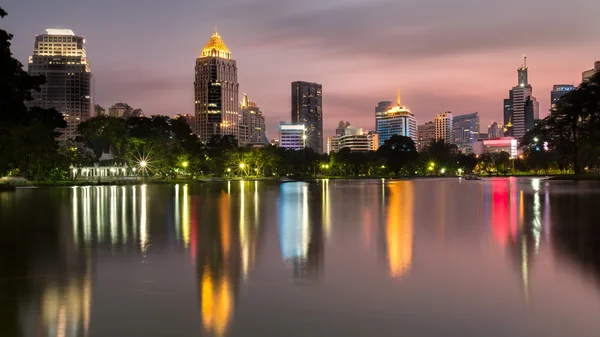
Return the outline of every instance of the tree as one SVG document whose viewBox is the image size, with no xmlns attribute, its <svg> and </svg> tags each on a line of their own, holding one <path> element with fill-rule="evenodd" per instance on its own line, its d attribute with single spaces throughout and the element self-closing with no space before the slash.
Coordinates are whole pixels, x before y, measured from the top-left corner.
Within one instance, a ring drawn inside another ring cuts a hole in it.
<svg viewBox="0 0 600 337">
<path fill-rule="evenodd" d="M 41 76 L 31 76 L 23 70 L 23 65 L 12 56 L 10 40 L 13 36 L 0 28 L 0 175 L 9 174 L 18 174 L 30 179 L 43 179 L 48 171 L 61 162 L 57 151 L 58 147 L 55 139 L 58 135 L 55 130 L 66 127 L 66 123 L 60 113 L 54 109 L 28 108 L 26 102 L 32 100 L 31 91 L 35 90 L 39 91 L 41 85 L 45 83 L 45 78 Z M 0 17 L 6 16 L 6 12 L 0 8 Z"/>
<path fill-rule="evenodd" d="M 383 145 L 379 148 L 377 152 L 381 157 L 385 158 L 387 166 L 395 175 L 399 175 L 400 171 L 404 171 L 405 174 L 409 174 L 414 171 L 412 168 L 417 160 L 418 156 L 414 142 L 411 138 L 399 135 L 395 135 L 385 141 Z"/>
</svg>

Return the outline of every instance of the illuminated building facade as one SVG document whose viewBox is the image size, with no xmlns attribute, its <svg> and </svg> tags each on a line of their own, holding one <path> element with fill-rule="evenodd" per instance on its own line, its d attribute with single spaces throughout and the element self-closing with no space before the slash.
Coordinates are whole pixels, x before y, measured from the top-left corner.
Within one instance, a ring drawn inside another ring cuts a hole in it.
<svg viewBox="0 0 600 337">
<path fill-rule="evenodd" d="M 338 136 L 332 136 L 327 138 L 327 154 L 334 153 L 338 151 L 339 149 Z"/>
<path fill-rule="evenodd" d="M 447 111 L 447 112 L 438 113 L 435 119 L 435 136 L 436 140 L 444 140 L 447 144 L 451 144 L 455 141 L 452 134 L 453 130 L 453 117 L 451 112 Z"/>
<path fill-rule="evenodd" d="M 429 121 L 422 125 L 417 125 L 417 136 L 418 140 L 416 145 L 418 151 L 424 151 L 431 142 L 435 140 L 435 122 Z"/>
<path fill-rule="evenodd" d="M 474 113 L 456 116 L 453 117 L 453 130 L 452 132 L 454 140 L 454 144 L 456 144 L 459 150 L 464 153 L 472 153 L 473 143 L 479 138 L 480 120 L 478 112 L 474 112 Z"/>
<path fill-rule="evenodd" d="M 323 153 L 323 122 L 322 99 L 322 84 L 299 81 L 291 83 L 291 120 L 292 124 L 300 125 L 304 125 L 306 129 L 306 145 L 318 153 Z"/>
<path fill-rule="evenodd" d="M 33 100 L 27 103 L 31 107 L 40 107 L 46 109 L 53 108 L 62 114 L 68 126 L 61 131 L 60 140 L 72 139 L 76 137 L 78 125 L 91 117 L 94 110 L 93 98 L 92 77 L 90 63 L 87 57 L 84 37 L 74 35 L 73 30 L 63 29 L 47 29 L 45 34 L 36 36 L 33 55 L 29 57 L 28 68 L 28 73 L 35 76 L 42 75 L 46 77 L 46 83 L 42 85 L 40 91 L 32 91 Z"/>
<path fill-rule="evenodd" d="M 594 64 L 594 68 L 589 70 L 584 71 L 582 74 L 582 82 L 586 82 L 589 81 L 590 78 L 597 73 L 600 72 L 600 61 L 596 61 Z"/>
<path fill-rule="evenodd" d="M 261 144 L 265 145 L 268 144 L 268 140 L 266 136 L 266 128 L 265 119 L 256 103 L 249 100 L 248 96 L 244 93 L 243 99 L 240 105 L 240 115 L 241 113 L 240 129 L 239 144 L 243 146 Z"/>
<path fill-rule="evenodd" d="M 328 153 L 332 152 L 336 152 L 345 148 L 347 148 L 353 152 L 361 152 L 376 151 L 378 148 L 378 134 L 371 132 L 363 132 L 362 128 L 350 126 L 348 122 L 348 126 L 343 129 L 343 134 L 328 138 Z"/>
<path fill-rule="evenodd" d="M 503 137 L 499 138 L 494 138 L 479 140 L 475 142 L 473 147 L 473 151 L 476 155 L 480 155 L 486 153 L 491 153 L 506 152 L 510 154 L 511 158 L 516 158 L 518 154 L 518 143 L 516 138 L 512 137 Z"/>
<path fill-rule="evenodd" d="M 554 109 L 556 104 L 561 97 L 574 90 L 576 90 L 576 87 L 572 85 L 558 84 L 560 85 L 554 85 L 552 90 L 551 93 L 551 108 Z"/>
<path fill-rule="evenodd" d="M 398 92 L 397 106 L 394 106 L 384 111 L 380 111 L 376 107 L 376 131 L 378 135 L 378 145 L 381 146 L 394 135 L 399 135 L 411 138 L 417 144 L 417 127 L 414 115 L 409 109 L 401 105 L 400 92 Z"/>
<path fill-rule="evenodd" d="M 196 58 L 194 90 L 195 98 L 196 131 L 199 138 L 202 142 L 207 142 L 214 136 L 232 135 L 238 138 L 239 134 L 238 97 L 237 67 L 236 61 L 232 59 L 229 50 L 216 30 L 215 31 L 202 51 L 200 58 Z"/>
<path fill-rule="evenodd" d="M 307 131 L 304 125 L 287 124 L 281 123 L 279 131 L 279 146 L 288 149 L 300 150 L 305 148 L 306 144 L 307 137 L 306 132 Z"/>
</svg>

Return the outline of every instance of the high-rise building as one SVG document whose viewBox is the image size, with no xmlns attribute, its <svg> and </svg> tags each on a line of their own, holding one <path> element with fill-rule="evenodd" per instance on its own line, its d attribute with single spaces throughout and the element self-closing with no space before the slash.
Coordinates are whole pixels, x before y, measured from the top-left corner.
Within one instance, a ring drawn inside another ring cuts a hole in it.
<svg viewBox="0 0 600 337">
<path fill-rule="evenodd" d="M 350 122 L 348 121 L 344 122 L 343 120 L 341 121 L 340 121 L 337 128 L 336 129 L 336 136 L 339 136 L 337 137 L 344 135 L 346 128 L 350 126 Z"/>
<path fill-rule="evenodd" d="M 453 132 L 454 144 L 456 144 L 459 150 L 465 153 L 472 153 L 473 145 L 478 138 L 479 131 L 480 127 L 480 118 L 478 112 L 474 112 L 474 113 L 462 115 L 454 116 L 453 119 Z"/>
<path fill-rule="evenodd" d="M 451 112 L 447 111 L 447 112 L 438 113 L 435 119 L 435 136 L 436 140 L 444 140 L 448 144 L 454 143 L 454 139 L 452 134 L 453 132 L 453 116 Z"/>
<path fill-rule="evenodd" d="M 586 82 L 595 74 L 599 72 L 600 72 L 600 61 L 595 61 L 593 69 L 587 70 L 582 73 L 582 82 Z"/>
<path fill-rule="evenodd" d="M 524 136 L 526 132 L 533 128 L 536 117 L 539 119 L 539 104 L 532 94 L 532 87 L 528 82 L 528 68 L 526 64 L 526 58 L 525 56 L 523 65 L 517 69 L 518 73 L 518 84 L 509 91 L 509 98 L 504 100 L 504 123 L 506 130 L 505 135 L 520 138 Z"/>
<path fill-rule="evenodd" d="M 503 137 L 504 135 L 502 125 L 500 125 L 496 122 L 492 122 L 488 127 L 488 134 L 487 132 L 488 137 L 486 138 L 494 138 Z M 479 140 L 481 138 L 480 136 Z"/>
<path fill-rule="evenodd" d="M 226 135 L 239 136 L 238 95 L 237 69 L 236 61 L 232 59 L 229 50 L 216 30 L 202 50 L 200 57 L 196 59 L 194 88 L 195 98 L 195 112 L 197 125 L 196 129 L 199 139 L 203 142 L 207 142 L 214 136 L 222 136 Z"/>
<path fill-rule="evenodd" d="M 318 153 L 323 153 L 323 123 L 322 100 L 322 85 L 320 84 L 300 81 L 296 81 L 291 83 L 291 123 L 298 125 L 303 124 L 306 128 L 306 145 Z"/>
<path fill-rule="evenodd" d="M 67 127 L 61 131 L 59 139 L 63 140 L 75 138 L 78 125 L 91 117 L 94 110 L 93 97 L 93 84 L 90 63 L 87 57 L 84 37 L 75 35 L 72 30 L 64 29 L 47 29 L 45 34 L 35 36 L 34 54 L 29 57 L 28 70 L 29 75 L 44 75 L 47 82 L 41 86 L 41 91 L 32 91 L 33 100 L 28 102 L 28 106 L 35 106 L 47 109 L 53 108 L 62 113 L 67 123 Z"/>
<path fill-rule="evenodd" d="M 376 131 L 378 135 L 378 145 L 381 146 L 394 135 L 399 135 L 411 138 L 417 144 L 417 127 L 414 115 L 409 109 L 401 105 L 400 94 L 398 90 L 397 106 L 394 106 L 384 111 L 379 111 L 376 107 Z"/>
<path fill-rule="evenodd" d="M 331 136 L 327 138 L 327 154 L 334 153 L 338 151 L 338 140 L 339 136 L 335 135 L 337 136 Z"/>
<path fill-rule="evenodd" d="M 417 134 L 418 140 L 416 145 L 419 152 L 424 151 L 430 143 L 436 139 L 435 127 L 435 123 L 433 121 L 429 121 L 422 125 L 417 125 Z"/>
<path fill-rule="evenodd" d="M 268 140 L 266 136 L 266 130 L 265 119 L 256 102 L 250 101 L 247 95 L 243 94 L 243 99 L 240 105 L 240 112 L 241 116 L 239 137 L 241 145 L 264 145 L 268 144 Z"/>
<path fill-rule="evenodd" d="M 279 146 L 288 149 L 300 150 L 307 147 L 307 133 L 306 135 L 307 130 L 305 126 L 303 125 L 280 123 L 279 132 Z"/>
<path fill-rule="evenodd" d="M 554 85 L 552 90 L 551 93 L 551 107 L 553 110 L 555 106 L 558 101 L 561 97 L 574 90 L 576 90 L 576 87 L 572 85 L 560 84 L 558 85 Z"/>
</svg>

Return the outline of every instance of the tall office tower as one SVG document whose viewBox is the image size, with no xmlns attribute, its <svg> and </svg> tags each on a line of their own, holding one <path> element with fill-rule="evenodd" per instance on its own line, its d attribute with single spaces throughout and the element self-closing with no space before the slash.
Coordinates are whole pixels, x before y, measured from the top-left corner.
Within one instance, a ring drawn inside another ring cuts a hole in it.
<svg viewBox="0 0 600 337">
<path fill-rule="evenodd" d="M 291 83 L 291 123 L 298 125 L 303 124 L 306 128 L 306 146 L 311 148 L 318 153 L 323 153 L 323 123 L 322 100 L 322 84 L 299 81 Z"/>
<path fill-rule="evenodd" d="M 429 144 L 436 139 L 435 134 L 435 124 L 432 120 L 422 125 L 417 125 L 417 136 L 418 140 L 416 145 L 419 152 L 426 150 Z"/>
<path fill-rule="evenodd" d="M 390 107 L 389 109 L 382 111 L 378 111 L 376 108 L 376 131 L 378 135 L 378 146 L 382 146 L 386 140 L 390 139 L 393 135 L 399 135 L 409 137 L 417 144 L 417 127 L 414 115 L 409 109 L 401 105 L 400 95 L 400 91 L 398 90 L 397 106 Z"/>
<path fill-rule="evenodd" d="M 556 104 L 561 97 L 574 90 L 576 90 L 576 87 L 572 85 L 560 84 L 558 85 L 553 85 L 553 88 L 551 92 L 551 108 L 554 109 Z"/>
<path fill-rule="evenodd" d="M 454 142 L 458 147 L 458 149 L 464 153 L 472 153 L 474 143 L 478 138 L 480 126 L 480 118 L 478 112 L 474 112 L 474 113 L 456 116 L 453 117 L 453 132 Z"/>
<path fill-rule="evenodd" d="M 500 125 L 496 122 L 492 122 L 488 127 L 488 138 L 496 138 L 503 137 L 504 135 L 502 125 Z"/>
<path fill-rule="evenodd" d="M 194 88 L 195 98 L 195 112 L 197 125 L 196 129 L 199 139 L 203 142 L 207 142 L 214 136 L 222 136 L 226 135 L 239 136 L 238 95 L 237 68 L 235 60 L 231 59 L 230 51 L 224 43 L 216 30 L 213 34 L 202 51 L 200 57 L 196 59 Z"/>
<path fill-rule="evenodd" d="M 438 113 L 435 119 L 435 136 L 436 140 L 444 140 L 448 144 L 454 144 L 454 139 L 452 134 L 453 132 L 453 116 L 451 112 L 447 111 L 447 112 Z"/>
<path fill-rule="evenodd" d="M 582 82 L 586 82 L 595 74 L 599 72 L 600 72 L 600 61 L 596 61 L 594 64 L 594 65 L 593 69 L 587 70 L 582 73 Z"/>
<path fill-rule="evenodd" d="M 384 113 L 388 110 L 393 107 L 393 102 L 389 101 L 382 101 L 378 102 L 377 107 L 375 107 L 375 110 L 376 114 L 379 113 Z"/>
<path fill-rule="evenodd" d="M 517 69 L 518 73 L 518 84 L 509 91 L 509 98 L 504 100 L 504 123 L 507 130 L 504 135 L 519 138 L 524 136 L 526 132 L 532 129 L 534 125 L 534 119 L 539 116 L 539 105 L 536 99 L 532 95 L 532 87 L 528 82 L 528 68 L 526 64 L 527 59 L 525 56 L 523 65 Z"/>
<path fill-rule="evenodd" d="M 60 132 L 59 140 L 63 140 L 75 138 L 78 125 L 91 117 L 94 110 L 93 98 L 92 77 L 89 60 L 87 59 L 84 36 L 75 36 L 72 30 L 64 29 L 47 29 L 45 34 L 36 36 L 33 55 L 29 57 L 28 71 L 29 75 L 44 75 L 47 83 L 41 86 L 41 91 L 32 91 L 33 101 L 28 102 L 29 107 L 53 108 L 63 114 L 68 126 Z"/>
<path fill-rule="evenodd" d="M 268 144 L 268 140 L 266 136 L 266 130 L 265 119 L 256 102 L 250 101 L 247 95 L 243 93 L 243 99 L 240 105 L 240 111 L 241 117 L 240 126 L 244 126 L 240 128 L 240 144 L 245 145 Z M 243 130 L 246 134 L 241 134 Z"/>
</svg>

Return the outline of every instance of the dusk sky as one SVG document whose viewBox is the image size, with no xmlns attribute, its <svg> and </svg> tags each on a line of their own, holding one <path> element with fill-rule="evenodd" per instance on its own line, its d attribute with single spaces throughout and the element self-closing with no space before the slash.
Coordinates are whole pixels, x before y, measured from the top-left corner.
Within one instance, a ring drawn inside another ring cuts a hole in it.
<svg viewBox="0 0 600 337">
<path fill-rule="evenodd" d="M 503 104 L 509 89 L 517 83 L 516 69 L 522 62 L 522 53 L 528 56 L 529 80 L 540 103 L 540 115 L 545 116 L 549 108 L 550 91 L 553 84 L 580 84 L 582 71 L 592 68 L 595 59 L 600 59 L 600 0 L 506 0 L 502 1 L 482 0 L 326 0 L 289 1 L 285 0 L 174 0 L 170 1 L 148 0 L 55 0 L 49 1 L 13 0 L 2 5 L 9 15 L 2 20 L 2 28 L 13 34 L 12 51 L 25 66 L 33 50 L 34 35 L 44 33 L 46 28 L 68 28 L 85 37 L 87 52 L 95 79 L 95 101 L 106 108 L 117 102 L 125 102 L 144 111 L 146 115 L 161 114 L 193 113 L 194 62 L 216 27 L 237 62 L 240 91 L 256 101 L 266 117 L 268 138 L 276 137 L 279 121 L 290 121 L 290 82 L 299 80 L 322 83 L 325 137 L 331 135 L 341 119 L 370 130 L 374 128 L 374 108 L 380 100 L 395 100 L 397 87 L 402 91 L 402 103 L 412 110 L 419 124 L 429 121 L 439 112 L 451 110 L 455 115 L 479 111 L 483 133 L 492 120 L 501 121 Z"/>
</svg>

